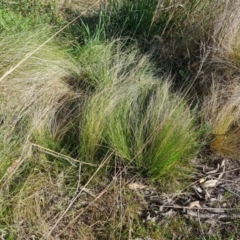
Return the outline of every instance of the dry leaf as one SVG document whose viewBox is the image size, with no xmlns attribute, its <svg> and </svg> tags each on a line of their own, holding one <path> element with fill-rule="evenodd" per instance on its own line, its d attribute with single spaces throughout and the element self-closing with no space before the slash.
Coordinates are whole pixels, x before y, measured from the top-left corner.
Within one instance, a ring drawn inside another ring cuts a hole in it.
<svg viewBox="0 0 240 240">
<path fill-rule="evenodd" d="M 164 213 L 161 213 L 162 216 L 170 216 L 174 213 L 172 209 L 170 209 L 170 210 Z"/>
<path fill-rule="evenodd" d="M 211 212 L 214 213 L 225 213 L 225 211 L 223 209 L 219 208 L 215 208 L 211 209 Z"/>
<path fill-rule="evenodd" d="M 157 217 L 150 217 L 150 214 L 147 218 L 148 221 L 155 223 L 157 219 L 155 218 Z"/>
<path fill-rule="evenodd" d="M 205 178 L 201 178 L 199 181 L 200 184 L 204 183 L 206 180 Z"/>
<path fill-rule="evenodd" d="M 213 197 L 213 198 L 208 199 L 210 200 L 210 202 L 214 202 L 218 201 L 218 199 Z"/>
<path fill-rule="evenodd" d="M 225 161 L 224 159 L 221 165 L 221 166 L 223 169 L 222 173 L 219 175 L 218 179 L 221 179 L 225 173 Z"/>
<path fill-rule="evenodd" d="M 138 183 L 132 183 L 128 185 L 129 189 L 133 190 L 142 189 L 146 188 L 146 186 L 142 184 Z"/>
<path fill-rule="evenodd" d="M 190 203 L 189 203 L 188 207 L 191 208 L 197 207 L 198 208 L 202 208 L 202 207 L 204 204 L 204 202 L 199 201 L 195 201 Z"/>
<path fill-rule="evenodd" d="M 207 172 L 205 173 L 207 174 L 211 174 L 215 173 L 220 169 L 218 168 L 220 167 L 218 163 L 217 169 Z"/>
<path fill-rule="evenodd" d="M 163 39 L 158 35 L 154 35 L 155 40 L 156 38 L 161 44 L 163 41 Z"/>
<path fill-rule="evenodd" d="M 225 158 L 222 162 L 220 167 L 225 167 Z"/>
<path fill-rule="evenodd" d="M 194 186 L 193 185 L 193 189 L 200 193 L 204 192 L 203 191 L 200 187 Z"/>
<path fill-rule="evenodd" d="M 84 191 L 85 192 L 91 196 L 95 198 L 96 198 L 96 195 L 90 190 L 82 186 L 80 186 L 81 191 Z"/>
<path fill-rule="evenodd" d="M 204 192 L 200 187 L 194 186 L 193 187 L 193 191 L 194 189 L 195 193 L 198 197 L 199 198 L 201 199 L 204 198 L 205 194 L 204 196 Z"/>
<path fill-rule="evenodd" d="M 190 66 L 191 69 L 196 67 L 200 65 L 200 62 L 193 62 Z"/>
<path fill-rule="evenodd" d="M 205 190 L 204 192 L 205 194 L 205 200 L 207 201 L 211 196 L 209 192 Z"/>
<path fill-rule="evenodd" d="M 21 160 L 21 158 L 19 158 L 15 160 L 11 165 L 11 166 L 8 167 L 6 171 L 8 175 L 9 174 L 13 174 L 11 173 L 14 172 L 18 166 Z"/>
<path fill-rule="evenodd" d="M 205 188 L 214 187 L 217 185 L 218 181 L 219 180 L 209 180 L 205 182 L 201 185 Z"/>
</svg>

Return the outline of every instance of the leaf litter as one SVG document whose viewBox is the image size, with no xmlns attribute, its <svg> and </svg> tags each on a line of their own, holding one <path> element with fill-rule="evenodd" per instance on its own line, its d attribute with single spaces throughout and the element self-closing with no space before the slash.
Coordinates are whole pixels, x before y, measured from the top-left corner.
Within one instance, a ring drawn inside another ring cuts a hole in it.
<svg viewBox="0 0 240 240">
<path fill-rule="evenodd" d="M 202 171 L 198 174 L 201 177 L 195 181 L 189 188 L 179 194 L 179 193 L 172 194 L 160 193 L 156 192 L 153 194 L 144 193 L 148 203 L 148 207 L 143 214 L 144 221 L 149 221 L 161 224 L 161 220 L 167 217 L 177 214 L 181 214 L 187 218 L 200 219 L 202 221 L 219 223 L 220 220 L 229 220 L 240 219 L 240 210 L 239 206 L 240 190 L 240 162 L 232 159 L 222 159 L 220 163 L 209 165 L 211 166 L 203 166 Z"/>
<path fill-rule="evenodd" d="M 116 211 L 125 216 L 127 210 L 133 203 L 126 200 L 122 194 L 133 194 L 135 207 L 134 211 L 130 210 L 128 218 L 137 218 L 144 224 L 151 224 L 162 227 L 165 220 L 172 219 L 178 219 L 179 215 L 184 219 L 194 221 L 202 228 L 202 224 L 206 223 L 210 224 L 208 230 L 204 229 L 208 235 L 214 234 L 214 229 L 220 227 L 230 235 L 235 227 L 235 221 L 240 219 L 240 208 L 239 204 L 240 192 L 240 162 L 232 159 L 217 159 L 212 162 L 208 162 L 201 166 L 196 166 L 197 172 L 193 177 L 192 182 L 189 186 L 181 191 L 176 191 L 172 193 L 164 192 L 160 187 L 153 184 L 144 179 L 132 177 L 128 180 L 123 177 L 116 175 L 113 181 L 107 177 L 104 182 L 108 182 L 111 187 L 107 190 L 99 183 L 89 194 L 88 191 L 83 192 L 75 205 L 85 217 L 76 217 L 73 223 L 66 227 L 70 229 L 74 222 L 94 226 L 94 231 L 98 232 L 105 224 L 104 217 L 108 218 L 112 217 L 112 212 Z M 141 238 L 128 237 L 133 240 L 140 239 L 152 239 L 148 235 Z M 92 195 L 97 196 L 93 202 Z M 202 229 L 202 234 L 204 237 L 204 232 Z"/>
</svg>

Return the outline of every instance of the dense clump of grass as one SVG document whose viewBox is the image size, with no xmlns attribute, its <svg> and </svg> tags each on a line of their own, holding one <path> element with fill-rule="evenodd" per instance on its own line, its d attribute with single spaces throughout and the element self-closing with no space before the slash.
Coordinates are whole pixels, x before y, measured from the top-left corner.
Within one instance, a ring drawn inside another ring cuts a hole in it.
<svg viewBox="0 0 240 240">
<path fill-rule="evenodd" d="M 154 0 L 147 1 L 141 0 L 127 1 L 129 0 L 114 1 L 108 0 L 102 9 L 103 20 L 106 25 L 106 32 L 110 32 L 111 36 L 117 35 L 138 39 L 152 41 L 158 36 L 163 41 L 169 41 L 176 46 L 185 44 L 185 48 L 188 46 L 190 52 L 194 40 L 203 40 L 209 32 L 213 30 L 213 25 L 219 20 L 219 16 L 227 9 L 234 5 L 226 2 L 203 0 L 172 1 L 166 0 L 162 1 Z M 180 49 L 174 48 L 177 52 Z M 204 13 L 205 18 L 201 18 Z"/>
<path fill-rule="evenodd" d="M 153 78 L 154 72 L 148 57 L 141 56 L 137 50 L 123 50 L 120 44 L 117 42 L 106 45 L 98 44 L 94 46 L 90 45 L 83 51 L 84 69 L 84 76 L 93 88 L 91 97 L 86 107 L 86 111 L 84 121 L 80 131 L 81 140 L 80 141 L 81 155 L 85 156 L 89 161 L 99 158 L 97 154 L 102 148 L 110 149 L 122 160 L 130 163 L 134 166 L 141 172 L 148 172 L 149 176 L 156 177 L 160 175 L 175 163 L 184 157 L 188 157 L 196 151 L 196 139 L 197 135 L 193 125 L 194 120 L 184 100 L 176 94 L 170 93 L 170 80 L 167 76 L 160 79 Z"/>
<path fill-rule="evenodd" d="M 50 114 L 53 118 L 54 114 L 50 106 L 56 109 L 67 99 L 73 94 L 64 80 L 65 75 L 66 76 L 72 71 L 78 71 L 73 62 L 64 59 L 64 53 L 52 44 L 48 46 L 44 46 L 41 50 L 29 57 L 25 57 L 34 50 L 44 38 L 42 36 L 43 31 L 49 31 L 46 29 L 41 32 L 25 32 L 20 34 L 2 37 L 0 44 L 1 46 L 1 68 L 0 72 L 3 76 L 7 69 L 9 74 L 2 77 L 0 82 L 1 92 L 1 115 L 6 118 L 2 120 L 5 124 L 10 123 L 13 132 L 21 120 L 27 124 L 29 123 L 34 124 L 36 128 L 41 128 L 41 122 L 51 119 Z M 27 59 L 15 70 L 10 70 L 21 61 L 23 57 Z M 47 124 L 51 124 L 50 120 Z M 23 128 L 24 124 L 20 126 Z M 12 44 L 14 40 L 14 45 Z"/>
<path fill-rule="evenodd" d="M 21 153 L 21 149 L 24 149 L 31 145 L 31 141 L 49 136 L 53 139 L 57 137 L 58 121 L 55 117 L 59 109 L 67 102 L 74 98 L 74 93 L 66 83 L 64 79 L 69 77 L 77 71 L 73 61 L 68 61 L 65 53 L 52 43 L 44 46 L 37 52 L 31 56 L 25 57 L 38 47 L 42 40 L 48 36 L 48 29 L 43 29 L 42 31 L 28 32 L 9 36 L 5 35 L 1 37 L 0 42 L 1 67 L 0 72 L 2 76 L 0 84 L 1 93 L 0 94 L 0 115 L 1 123 L 0 127 L 1 133 L 1 147 L 4 151 L 0 152 L 5 155 L 8 154 L 10 160 L 15 154 L 14 146 L 17 146 L 16 152 L 24 159 L 24 154 Z M 12 70 L 24 57 L 25 59 L 16 70 Z M 1 162 L 1 164 L 6 164 L 6 162 Z"/>
<path fill-rule="evenodd" d="M 0 224 L 3 228 L 7 227 L 6 236 L 15 236 L 15 232 L 24 238 L 32 233 L 42 237 L 49 227 L 44 216 L 53 214 L 46 194 L 56 192 L 56 199 L 60 200 L 60 195 L 65 192 L 64 187 L 56 187 L 58 177 L 64 168 L 66 173 L 74 164 L 70 164 L 56 153 L 65 151 L 60 149 L 62 136 L 68 131 L 69 127 L 66 123 L 69 113 L 64 115 L 60 114 L 71 102 L 80 96 L 68 84 L 68 80 L 74 77 L 78 71 L 75 63 L 67 53 L 53 42 L 44 45 L 37 51 L 33 53 L 49 36 L 50 32 L 48 27 L 37 31 L 27 31 L 11 35 L 7 33 L 0 35 L 0 72 L 1 76 L 0 85 L 0 155 L 1 159 L 0 164 L 1 208 L 0 214 L 1 218 Z M 21 222 L 26 227 L 22 228 Z"/>
<path fill-rule="evenodd" d="M 210 146 L 213 152 L 226 156 L 237 157 L 239 156 L 239 145 L 240 141 L 239 122 L 240 113 L 239 106 L 239 84 L 233 88 L 232 87 L 231 83 L 222 90 L 222 84 L 218 83 L 217 86 L 213 87 L 213 93 L 209 98 L 205 98 L 205 101 L 203 106 L 203 110 L 204 122 L 208 124 L 211 128 L 212 139 L 210 143 Z M 239 80 L 234 79 L 235 82 Z"/>
<path fill-rule="evenodd" d="M 155 34 L 158 34 L 159 36 L 163 36 L 163 34 L 170 36 L 175 30 L 179 31 L 181 26 L 183 26 L 184 22 L 189 20 L 194 11 L 202 7 L 201 3 L 197 0 L 193 1 L 185 1 L 183 4 L 179 1 L 164 1 L 152 0 L 148 1 L 138 0 L 131 1 L 123 0 L 121 1 L 108 1 L 106 8 L 106 20 L 104 20 L 110 24 L 110 31 L 112 30 L 114 34 L 118 34 L 122 36 L 134 37 L 139 38 L 137 37 L 152 39 Z"/>
<path fill-rule="evenodd" d="M 236 17 L 239 11 L 237 7 L 229 16 L 225 11 L 222 15 L 222 19 L 226 20 L 219 30 L 219 25 L 216 26 L 218 33 L 215 44 L 213 46 L 213 53 L 211 59 L 208 64 L 211 66 L 211 72 L 212 86 L 209 95 L 205 97 L 203 104 L 203 111 L 204 121 L 211 126 L 213 136 L 210 144 L 213 151 L 223 155 L 235 157 L 239 155 L 239 143 L 240 139 L 239 130 L 239 119 L 240 115 L 239 102 L 239 92 L 240 88 L 239 83 L 240 70 L 239 66 L 239 44 L 238 40 L 240 35 L 239 19 Z M 229 31 L 232 33 L 229 35 Z"/>
</svg>

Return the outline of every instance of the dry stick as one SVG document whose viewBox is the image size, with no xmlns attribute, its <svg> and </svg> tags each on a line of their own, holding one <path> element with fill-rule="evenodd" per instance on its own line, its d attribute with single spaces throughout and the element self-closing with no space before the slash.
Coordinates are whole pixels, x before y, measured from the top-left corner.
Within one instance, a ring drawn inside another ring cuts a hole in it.
<svg viewBox="0 0 240 240">
<path fill-rule="evenodd" d="M 26 154 L 26 151 L 23 158 L 22 159 L 23 153 L 22 153 L 20 157 L 12 163 L 12 164 L 7 170 L 12 167 L 12 171 L 8 172 L 6 172 L 0 180 L 0 184 L 3 181 L 5 182 L 0 186 L 2 187 L 7 184 L 15 173 L 23 163 L 31 154 L 30 153 L 31 149 L 29 148 Z M 6 178 L 6 175 L 7 177 L 7 179 L 5 181 L 3 180 Z M 16 166 L 12 166 L 15 165 L 14 162 L 15 164 L 16 162 Z M 9 174 L 9 176 L 7 176 L 7 175 Z"/>
<path fill-rule="evenodd" d="M 77 166 L 70 161 L 72 161 L 82 164 L 83 164 L 96 167 L 98 165 L 82 161 L 80 161 L 78 160 L 65 155 L 54 151 L 50 149 L 46 148 L 36 144 L 32 143 L 32 147 L 33 146 L 39 149 L 44 151 L 50 155 L 52 155 L 52 156 L 61 158 L 69 162 L 73 165 L 75 166 Z"/>
<path fill-rule="evenodd" d="M 213 211 L 217 209 L 220 209 L 224 211 L 240 210 L 239 208 L 216 208 L 206 207 L 197 208 L 200 210 L 209 210 L 209 211 L 213 210 Z M 187 207 L 176 205 L 178 206 L 174 205 L 164 205 L 160 207 L 166 208 L 181 209 L 187 209 L 194 210 L 194 208 Z"/>
<path fill-rule="evenodd" d="M 205 214 L 199 214 L 200 219 L 201 218 L 206 218 L 204 219 L 208 218 L 209 220 L 209 218 L 213 219 L 214 218 L 218 218 L 219 220 L 223 218 L 232 220 L 237 219 L 239 219 L 240 218 L 240 214 L 230 214 L 232 215 L 228 214 L 229 215 L 225 214 L 217 214 L 207 213 Z M 187 216 L 188 215 L 191 217 L 198 217 L 197 213 L 196 213 L 192 211 L 190 212 L 191 211 L 187 212 Z"/>
<path fill-rule="evenodd" d="M 199 208 L 197 211 L 198 220 L 201 230 L 203 237 L 204 240 L 206 240 L 204 231 L 203 230 L 200 218 L 199 213 Z"/>
<path fill-rule="evenodd" d="M 240 170 L 240 168 L 234 168 L 236 169 L 231 169 L 224 172 L 225 173 L 233 172 L 239 170 Z M 218 175 L 220 173 L 218 173 L 209 174 L 212 176 L 213 175 Z M 206 175 L 206 174 L 205 173 L 205 175 Z"/>
<path fill-rule="evenodd" d="M 96 3 L 91 6 L 86 10 L 80 14 L 78 16 L 68 23 L 58 31 L 54 34 L 38 47 L 33 51 L 27 54 L 26 55 L 26 56 L 13 67 L 4 73 L 0 79 L 0 82 L 6 78 L 9 75 L 22 64 L 35 53 L 39 50 L 45 45 L 49 42 L 56 36 L 69 26 L 74 22 L 81 17 L 82 17 L 82 15 L 87 13 L 87 11 L 91 10 L 93 7 L 99 3 L 99 1 L 96 2 Z"/>
<path fill-rule="evenodd" d="M 73 196 L 73 198 L 77 195 L 80 188 L 81 178 L 81 174 L 82 166 L 80 162 L 78 172 L 78 179 L 77 186 L 75 192 Z"/>
<path fill-rule="evenodd" d="M 87 186 L 95 176 L 98 172 L 105 164 L 111 157 L 113 154 L 112 152 L 100 165 L 84 186 L 81 190 L 71 201 L 65 210 L 57 220 L 54 225 L 47 234 L 44 235 L 43 238 L 40 238 L 43 240 L 48 238 L 59 223 L 67 213 L 78 198 L 82 193 Z M 100 196 L 96 197 L 99 198 L 99 197 Z"/>
</svg>

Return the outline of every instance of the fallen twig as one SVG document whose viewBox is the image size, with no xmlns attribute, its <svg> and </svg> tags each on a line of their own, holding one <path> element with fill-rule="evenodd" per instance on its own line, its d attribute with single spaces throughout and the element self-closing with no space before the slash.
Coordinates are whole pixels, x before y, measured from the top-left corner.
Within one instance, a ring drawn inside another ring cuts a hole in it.
<svg viewBox="0 0 240 240">
<path fill-rule="evenodd" d="M 71 164 L 75 166 L 76 168 L 76 165 L 70 161 L 72 161 L 78 163 L 87 165 L 96 167 L 98 165 L 82 161 L 80 161 L 78 160 L 65 155 L 54 151 L 52 150 L 39 145 L 32 143 L 32 147 L 33 146 L 50 155 L 56 157 L 58 157 L 67 161 Z"/>
</svg>

